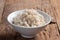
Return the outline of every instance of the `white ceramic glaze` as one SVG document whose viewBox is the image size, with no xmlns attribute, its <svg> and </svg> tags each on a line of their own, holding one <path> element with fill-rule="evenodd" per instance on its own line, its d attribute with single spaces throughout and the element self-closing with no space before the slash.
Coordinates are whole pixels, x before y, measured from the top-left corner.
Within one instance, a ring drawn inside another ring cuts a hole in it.
<svg viewBox="0 0 60 40">
<path fill-rule="evenodd" d="M 24 27 L 20 27 L 12 23 L 14 17 L 18 14 L 23 14 L 21 13 L 25 10 L 19 10 L 14 12 L 13 12 L 8 15 L 7 20 L 10 24 L 10 26 L 11 24 L 13 28 L 21 34 L 21 36 L 22 36 L 26 38 L 30 38 L 35 37 L 35 35 L 43 28 L 47 26 L 45 25 L 48 25 L 51 21 L 51 17 L 46 13 L 42 11 L 38 10 L 37 10 L 40 14 L 44 16 L 46 24 L 38 27 L 28 27 L 30 28 Z"/>
</svg>

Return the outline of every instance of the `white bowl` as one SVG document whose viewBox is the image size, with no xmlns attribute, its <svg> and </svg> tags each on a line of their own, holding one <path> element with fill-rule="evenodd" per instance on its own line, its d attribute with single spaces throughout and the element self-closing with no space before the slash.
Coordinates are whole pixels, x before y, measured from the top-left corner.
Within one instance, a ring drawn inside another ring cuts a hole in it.
<svg viewBox="0 0 60 40">
<path fill-rule="evenodd" d="M 38 27 L 28 27 L 30 28 L 24 27 L 20 27 L 12 23 L 14 17 L 18 14 L 23 14 L 21 13 L 25 10 L 21 10 L 13 12 L 12 13 L 8 15 L 7 20 L 12 26 L 15 30 L 19 32 L 21 35 L 22 36 L 26 38 L 31 38 L 35 36 L 42 28 L 46 27 L 46 25 L 48 25 L 51 21 L 51 17 L 46 13 L 39 10 L 37 10 L 40 14 L 44 16 L 46 24 Z"/>
</svg>

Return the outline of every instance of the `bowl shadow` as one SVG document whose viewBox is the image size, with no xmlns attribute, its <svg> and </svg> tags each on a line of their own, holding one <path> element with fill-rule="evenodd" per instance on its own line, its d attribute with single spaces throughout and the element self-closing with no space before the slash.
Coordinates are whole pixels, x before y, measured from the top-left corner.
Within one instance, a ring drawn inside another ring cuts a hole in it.
<svg viewBox="0 0 60 40">
<path fill-rule="evenodd" d="M 35 40 L 35 38 L 25 38 L 20 35 L 20 33 L 16 32 L 17 33 L 13 36 L 9 34 L 7 35 L 9 36 L 5 35 L 0 35 L 0 40 Z"/>
</svg>

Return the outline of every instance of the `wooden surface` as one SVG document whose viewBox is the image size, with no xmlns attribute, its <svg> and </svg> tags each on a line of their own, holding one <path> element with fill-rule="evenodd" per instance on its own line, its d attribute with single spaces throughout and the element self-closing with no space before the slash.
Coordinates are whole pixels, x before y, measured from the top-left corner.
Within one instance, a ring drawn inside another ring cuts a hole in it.
<svg viewBox="0 0 60 40">
<path fill-rule="evenodd" d="M 0 40 L 60 40 L 60 0 L 0 0 Z M 55 19 L 52 21 L 57 22 L 49 25 L 46 26 L 48 27 L 45 28 L 37 34 L 35 38 L 28 39 L 26 38 L 21 37 L 19 33 L 14 30 L 11 26 L 11 25 L 8 24 L 6 19 L 8 15 L 9 14 L 14 11 L 23 9 L 27 9 L 25 8 L 30 8 L 39 9 L 46 12 L 47 13 L 53 17 Z"/>
</svg>

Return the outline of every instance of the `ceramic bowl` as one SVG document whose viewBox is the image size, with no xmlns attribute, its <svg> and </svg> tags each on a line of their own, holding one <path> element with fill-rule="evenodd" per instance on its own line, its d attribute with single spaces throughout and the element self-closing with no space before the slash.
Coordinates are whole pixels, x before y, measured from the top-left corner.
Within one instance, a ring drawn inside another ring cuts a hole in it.
<svg viewBox="0 0 60 40">
<path fill-rule="evenodd" d="M 38 10 L 37 10 L 40 14 L 44 16 L 45 20 L 46 23 L 44 25 L 37 27 L 28 27 L 30 28 L 25 27 L 21 27 L 16 25 L 12 23 L 14 17 L 18 14 L 22 14 L 24 10 L 19 10 L 14 12 L 13 12 L 8 15 L 7 20 L 10 24 L 11 26 L 12 24 L 12 26 L 15 30 L 21 34 L 21 36 L 25 37 L 26 38 L 31 38 L 35 37 L 36 34 L 40 32 L 39 31 L 43 29 L 45 26 L 46 28 L 46 24 L 47 26 L 51 21 L 51 17 L 46 13 L 42 11 Z"/>
</svg>

